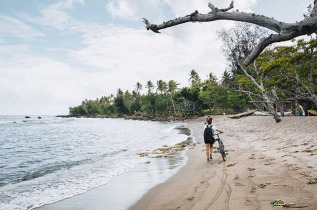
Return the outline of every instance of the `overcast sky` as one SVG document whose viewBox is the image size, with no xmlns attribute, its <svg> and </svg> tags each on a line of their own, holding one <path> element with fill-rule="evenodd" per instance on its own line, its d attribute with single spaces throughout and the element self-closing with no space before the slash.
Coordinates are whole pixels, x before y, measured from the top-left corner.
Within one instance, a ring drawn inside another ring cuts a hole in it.
<svg viewBox="0 0 317 210">
<path fill-rule="evenodd" d="M 204 80 L 211 71 L 219 78 L 225 69 L 226 63 L 221 51 L 221 43 L 218 39 L 215 32 L 223 27 L 228 28 L 234 24 L 228 21 L 219 21 L 211 23 L 190 23 L 164 30 L 159 34 L 155 34 L 146 30 L 142 21 L 143 16 L 155 24 L 175 17 L 184 16 L 198 9 L 200 13 L 209 13 L 208 2 L 212 2 L 219 7 L 229 6 L 229 0 L 72 0 L 0 0 L 0 114 L 39 114 L 67 114 L 69 106 L 79 105 L 83 99 L 92 99 L 113 93 L 119 88 L 133 90 L 137 82 L 144 84 L 149 80 L 155 82 L 160 79 L 167 80 L 174 79 L 183 86 L 188 85 L 188 73 L 194 68 Z M 303 14 L 307 6 L 314 0 L 235 0 L 235 9 L 242 11 L 252 11 L 288 22 L 294 22 L 302 19 Z"/>
</svg>

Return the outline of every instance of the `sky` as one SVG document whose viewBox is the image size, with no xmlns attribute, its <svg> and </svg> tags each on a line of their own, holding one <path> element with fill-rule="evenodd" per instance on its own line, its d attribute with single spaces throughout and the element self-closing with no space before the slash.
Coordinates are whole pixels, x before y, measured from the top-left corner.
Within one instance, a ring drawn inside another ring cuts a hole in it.
<svg viewBox="0 0 317 210">
<path fill-rule="evenodd" d="M 226 67 L 226 61 L 221 52 L 221 41 L 217 38 L 216 31 L 234 26 L 232 21 L 220 21 L 209 23 L 189 23 L 163 30 L 161 34 L 156 34 L 146 30 L 142 20 L 143 16 L 153 23 L 160 23 L 176 17 L 187 15 L 197 9 L 201 13 L 207 13 L 211 10 L 206 6 L 211 2 L 220 8 L 229 6 L 230 0 L 44 0 L 0 0 L 0 115 L 23 115 L 68 114 L 69 107 L 78 105 L 85 99 L 95 99 L 116 92 L 118 88 L 133 91 L 137 82 L 141 82 L 144 87 L 148 80 L 155 82 L 161 79 L 167 81 L 174 79 L 183 86 L 188 85 L 189 72 L 194 68 L 204 80 L 211 71 L 220 79 L 222 74 Z M 241 11 L 258 13 L 287 22 L 301 21 L 307 6 L 314 0 L 235 0 L 235 8 Z"/>
</svg>

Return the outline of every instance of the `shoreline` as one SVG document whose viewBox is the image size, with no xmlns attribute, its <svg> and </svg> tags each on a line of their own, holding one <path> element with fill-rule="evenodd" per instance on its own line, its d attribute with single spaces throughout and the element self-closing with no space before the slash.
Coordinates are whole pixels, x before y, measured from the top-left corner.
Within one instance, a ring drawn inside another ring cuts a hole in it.
<svg viewBox="0 0 317 210">
<path fill-rule="evenodd" d="M 109 209 L 116 210 L 127 209 L 134 204 L 151 189 L 157 185 L 163 183 L 176 173 L 182 167 L 186 164 L 187 160 L 186 152 L 194 140 L 191 134 L 191 130 L 186 127 L 185 125 L 175 127 L 179 134 L 183 134 L 186 135 L 186 139 L 172 146 L 176 150 L 172 150 L 162 156 L 163 153 L 156 153 L 158 149 L 153 150 L 150 156 L 145 159 L 143 163 L 138 164 L 134 167 L 126 172 L 115 177 L 105 184 L 82 193 L 56 202 L 43 205 L 42 206 L 34 208 L 39 210 L 76 209 L 96 209 L 94 210 Z M 147 160 L 151 160 L 149 164 L 147 164 Z M 140 152 L 136 155 L 142 155 Z"/>
<path fill-rule="evenodd" d="M 58 115 L 54 117 L 67 118 L 101 118 L 99 119 L 107 118 L 111 118 L 115 119 L 120 118 L 127 120 L 131 120 L 148 121 L 168 122 L 172 122 L 173 121 L 177 122 L 181 121 L 194 119 L 200 116 L 192 116 L 190 117 L 186 116 L 186 117 L 180 116 L 176 116 L 156 115 L 130 115 L 132 116 L 125 115 L 119 116 L 121 115 L 112 115 L 114 116 L 108 115 Z"/>
</svg>

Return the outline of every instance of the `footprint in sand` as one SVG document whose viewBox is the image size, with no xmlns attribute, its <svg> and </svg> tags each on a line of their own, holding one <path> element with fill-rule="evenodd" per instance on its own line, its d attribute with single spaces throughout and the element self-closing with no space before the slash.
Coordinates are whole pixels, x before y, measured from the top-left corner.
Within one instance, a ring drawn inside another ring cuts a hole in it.
<svg viewBox="0 0 317 210">
<path fill-rule="evenodd" d="M 246 207 L 247 206 L 249 206 L 253 205 L 252 201 L 247 199 L 245 202 Z"/>
<path fill-rule="evenodd" d="M 240 183 L 235 183 L 235 186 L 240 186 L 238 187 L 242 186 L 246 186 Z"/>
<path fill-rule="evenodd" d="M 256 187 L 252 187 L 250 193 L 255 193 L 256 191 Z"/>
<path fill-rule="evenodd" d="M 191 201 L 196 197 L 190 197 L 188 198 L 187 199 L 187 200 Z"/>
</svg>

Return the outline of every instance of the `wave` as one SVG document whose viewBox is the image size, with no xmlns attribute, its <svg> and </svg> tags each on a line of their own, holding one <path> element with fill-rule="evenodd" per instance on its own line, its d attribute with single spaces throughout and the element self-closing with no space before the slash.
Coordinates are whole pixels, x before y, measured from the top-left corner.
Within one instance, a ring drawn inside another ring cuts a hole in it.
<svg viewBox="0 0 317 210">
<path fill-rule="evenodd" d="M 113 156 L 122 152 L 126 152 L 128 150 L 126 149 L 121 149 L 123 150 L 114 151 L 109 153 L 103 154 L 97 157 L 84 159 L 84 160 L 75 161 L 67 162 L 62 162 L 50 165 L 48 165 L 44 167 L 32 172 L 28 172 L 27 174 L 17 178 L 9 180 L 0 181 L 0 187 L 2 187 L 8 184 L 14 184 L 18 183 L 35 179 L 61 170 L 68 170 L 76 166 L 82 165 L 84 164 L 88 164 L 103 160 L 103 159 L 108 157 Z"/>
</svg>

